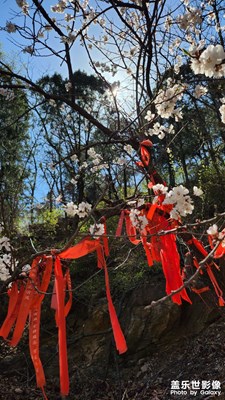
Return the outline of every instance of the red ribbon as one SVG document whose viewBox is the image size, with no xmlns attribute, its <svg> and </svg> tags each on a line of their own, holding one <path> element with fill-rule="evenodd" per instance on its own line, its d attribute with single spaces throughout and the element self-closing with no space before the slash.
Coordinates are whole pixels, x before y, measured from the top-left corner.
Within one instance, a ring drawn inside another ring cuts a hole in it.
<svg viewBox="0 0 225 400">
<path fill-rule="evenodd" d="M 24 329 L 29 312 L 35 293 L 35 289 L 34 285 L 36 285 L 37 281 L 38 264 L 40 259 L 39 257 L 38 257 L 33 260 L 29 276 L 24 293 L 22 299 L 17 318 L 16 323 L 11 341 L 10 340 L 10 345 L 12 346 L 16 346 L 20 340 Z"/>
<path fill-rule="evenodd" d="M 25 288 L 25 287 L 21 281 L 20 284 L 20 289 L 18 293 L 18 284 L 19 283 L 15 282 L 12 285 L 12 287 L 9 292 L 9 299 L 8 312 L 4 322 L 0 330 L 0 336 L 1 336 L 5 339 L 8 337 L 9 333 L 17 318 L 19 310 L 23 296 Z"/>
<path fill-rule="evenodd" d="M 116 230 L 115 237 L 120 237 L 122 233 L 123 224 L 125 216 L 125 212 L 126 211 L 122 210 L 120 215 L 118 225 Z"/>
<path fill-rule="evenodd" d="M 180 271 L 180 258 L 177 249 L 175 241 L 176 239 L 175 235 L 171 234 L 166 235 L 161 237 L 161 257 L 163 270 L 166 280 L 166 293 L 169 294 L 173 291 L 177 290 L 179 288 L 183 285 L 183 282 Z M 187 302 L 192 303 L 186 291 L 186 289 L 182 289 L 179 293 L 172 295 L 172 301 L 180 305 L 182 303 L 182 299 L 186 300 Z"/>
<path fill-rule="evenodd" d="M 55 285 L 57 304 L 57 309 L 56 314 L 57 312 L 58 335 L 59 357 L 60 381 L 60 391 L 62 395 L 66 396 L 69 392 L 69 378 L 68 367 L 67 352 L 66 329 L 66 325 L 64 307 L 65 292 L 64 291 L 64 281 L 61 262 L 59 256 L 56 256 L 55 261 L 55 265 L 54 269 L 55 275 Z"/>
<path fill-rule="evenodd" d="M 39 352 L 39 346 L 40 324 L 41 304 L 39 304 L 33 308 L 30 312 L 29 319 L 29 345 L 31 358 L 34 366 L 36 377 L 37 386 L 42 389 L 42 390 L 44 394 L 44 387 L 46 383 L 45 378 L 43 367 L 40 359 Z"/>
<path fill-rule="evenodd" d="M 136 238 L 137 232 L 136 233 L 136 229 L 132 224 L 129 215 L 126 215 L 125 217 L 126 229 L 127 235 L 130 241 L 135 245 L 139 244 L 141 241 L 141 240 Z"/>
<path fill-rule="evenodd" d="M 110 290 L 109 278 L 108 273 L 107 267 L 104 256 L 103 248 L 101 247 L 97 250 L 98 260 L 98 264 L 99 268 L 103 268 L 104 269 L 105 277 L 105 282 L 106 294 L 108 303 L 108 307 L 113 333 L 114 338 L 117 350 L 118 350 L 119 354 L 124 354 L 127 350 L 127 346 L 126 341 L 119 323 L 115 308 L 112 301 Z"/>
</svg>

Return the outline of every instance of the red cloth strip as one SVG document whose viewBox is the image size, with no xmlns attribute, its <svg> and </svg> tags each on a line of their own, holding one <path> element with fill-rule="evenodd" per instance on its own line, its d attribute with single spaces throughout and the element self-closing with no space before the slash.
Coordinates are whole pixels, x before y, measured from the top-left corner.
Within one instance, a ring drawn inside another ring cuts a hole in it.
<svg viewBox="0 0 225 400">
<path fill-rule="evenodd" d="M 203 246 L 200 241 L 198 241 L 193 235 L 192 240 L 192 242 L 194 245 L 205 258 L 208 254 L 208 253 Z"/>
<path fill-rule="evenodd" d="M 225 304 L 225 302 L 223 298 L 223 293 L 215 277 L 215 276 L 212 271 L 211 267 L 208 264 L 207 267 L 207 272 L 209 277 L 211 281 L 217 296 L 218 296 L 220 306 L 224 306 Z"/>
<path fill-rule="evenodd" d="M 66 286 L 69 291 L 69 298 L 64 308 L 64 313 L 65 317 L 67 316 L 71 308 L 72 304 L 72 286 L 70 274 L 69 269 L 68 269 L 65 274 L 64 278 L 65 284 L 66 282 L 65 288 Z"/>
<path fill-rule="evenodd" d="M 126 215 L 125 220 L 126 226 L 126 230 L 128 238 L 132 243 L 132 244 L 136 245 L 140 243 L 142 241 L 136 238 L 136 229 L 132 224 L 129 215 Z"/>
<path fill-rule="evenodd" d="M 152 219 L 157 208 L 157 204 L 151 204 L 151 205 L 147 214 L 147 218 L 148 220 L 152 220 Z"/>
<path fill-rule="evenodd" d="M 148 243 L 147 240 L 146 236 L 143 235 L 141 238 L 142 242 L 146 255 L 148 263 L 148 266 L 153 266 L 153 260 L 150 248 L 151 244 Z"/>
<path fill-rule="evenodd" d="M 179 254 L 177 250 L 175 239 L 175 235 L 169 234 L 161 237 L 161 255 L 163 271 L 166 279 L 166 293 L 169 294 L 174 291 L 180 288 L 183 284 L 183 282 L 180 271 L 180 259 Z M 172 300 L 179 305 L 182 303 L 182 298 L 188 302 L 192 303 L 186 291 L 186 289 L 182 289 L 179 293 L 173 295 Z"/>
<path fill-rule="evenodd" d="M 21 285 L 19 293 L 18 291 L 18 287 L 17 282 L 14 282 L 9 292 L 9 302 L 7 315 L 4 321 L 0 330 L 0 336 L 1 336 L 5 339 L 7 338 L 13 325 L 14 324 L 17 317 L 24 291 L 25 288 L 22 282 Z"/>
<path fill-rule="evenodd" d="M 41 283 L 39 283 L 38 288 L 41 292 L 46 292 L 48 288 L 50 282 L 53 264 L 52 256 L 47 256 L 49 257 L 44 257 L 44 269 Z M 41 294 L 37 292 L 37 296 L 35 296 L 34 300 L 31 307 L 35 306 L 36 307 L 41 304 L 45 296 L 45 293 Z"/>
<path fill-rule="evenodd" d="M 40 258 L 41 257 L 38 257 L 33 260 L 30 272 L 29 274 L 29 278 L 26 284 L 26 286 L 21 303 L 18 314 L 15 327 L 12 338 L 10 342 L 11 347 L 12 346 L 16 346 L 20 340 L 23 332 L 32 302 L 35 294 L 35 290 L 34 286 L 36 283 L 38 269 L 38 265 Z"/>
<path fill-rule="evenodd" d="M 60 258 L 56 255 L 55 264 L 55 284 L 57 303 L 57 311 L 58 333 L 59 357 L 60 379 L 60 389 L 61 395 L 66 396 L 69 392 L 69 380 L 68 365 L 67 352 L 66 329 L 66 325 L 64 309 L 64 300 L 65 296 L 64 289 L 64 282 L 61 263 Z"/>
<path fill-rule="evenodd" d="M 148 166 L 150 162 L 150 154 L 148 150 L 142 145 L 141 146 L 141 156 L 142 164 L 143 162 L 144 166 Z"/>
<path fill-rule="evenodd" d="M 30 353 L 34 367 L 35 370 L 37 386 L 43 390 L 43 386 L 44 387 L 46 383 L 45 378 L 43 367 L 40 359 L 39 352 L 39 347 L 40 325 L 41 303 L 40 305 L 39 303 L 37 307 L 33 307 L 29 315 L 29 341 Z"/>
<path fill-rule="evenodd" d="M 99 247 L 101 246 L 99 240 L 92 240 L 88 237 L 87 237 L 74 246 L 58 254 L 59 257 L 63 259 L 74 259 L 82 257 L 94 251 Z"/>
<path fill-rule="evenodd" d="M 105 275 L 105 281 L 106 295 L 108 303 L 108 307 L 110 318 L 112 328 L 115 342 L 117 350 L 118 350 L 119 354 L 121 354 L 127 351 L 127 346 L 126 341 L 120 326 L 114 305 L 113 304 L 111 296 L 110 289 L 109 279 L 107 267 L 104 256 L 103 248 L 102 247 L 97 250 L 98 262 L 98 267 L 104 269 Z"/>
<path fill-rule="evenodd" d="M 191 290 L 196 293 L 199 294 L 203 293 L 210 290 L 211 289 L 207 286 L 208 287 L 199 288 L 199 289 L 192 287 Z"/>
<path fill-rule="evenodd" d="M 122 233 L 123 224 L 125 215 L 125 211 L 123 210 L 122 209 L 120 216 L 116 231 L 115 236 L 116 237 L 120 237 Z"/>
</svg>

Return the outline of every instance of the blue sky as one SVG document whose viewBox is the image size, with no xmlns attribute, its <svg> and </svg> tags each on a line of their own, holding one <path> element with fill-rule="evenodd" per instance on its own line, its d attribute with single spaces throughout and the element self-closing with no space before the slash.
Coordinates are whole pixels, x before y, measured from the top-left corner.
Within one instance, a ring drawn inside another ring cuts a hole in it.
<svg viewBox="0 0 225 400">
<path fill-rule="evenodd" d="M 17 41 L 19 45 L 23 45 L 24 47 L 30 44 L 23 39 L 18 33 L 9 34 L 3 30 L 0 33 L 0 43 L 6 61 L 10 64 L 15 66 L 20 73 L 26 75 L 28 70 L 30 79 L 34 81 L 46 74 L 52 75 L 56 72 L 59 73 L 66 78 L 68 75 L 66 65 L 60 65 L 60 61 L 56 56 L 48 57 L 32 57 L 28 54 L 24 53 L 20 47 L 15 45 L 12 41 Z M 20 10 L 16 3 L 16 0 L 0 0 L 0 26 L 4 27 L 7 21 L 10 21 L 20 26 L 23 24 L 23 16 L 22 18 L 17 14 Z M 74 71 L 79 69 L 84 70 L 88 73 L 93 73 L 93 70 L 90 68 L 88 58 L 84 49 L 79 44 L 73 46 L 73 49 L 71 53 Z M 35 195 L 37 201 L 39 202 L 43 200 L 46 196 L 48 188 L 44 179 L 43 179 L 39 173 L 37 184 L 37 189 Z M 63 47 L 59 40 L 52 37 L 51 40 L 51 45 L 56 52 Z M 47 10 L 50 10 L 50 6 L 57 2 L 54 0 L 45 0 L 44 5 Z M 30 134 L 32 139 L 33 133 L 38 134 L 39 127 L 37 126 Z M 43 154 L 38 154 L 38 163 L 42 160 Z"/>
<path fill-rule="evenodd" d="M 0 34 L 0 43 L 6 58 L 9 62 L 15 61 L 19 65 L 24 65 L 25 69 L 29 62 L 29 70 L 32 75 L 32 79 L 36 80 L 47 73 L 51 75 L 56 71 L 66 77 L 67 77 L 67 70 L 65 64 L 61 65 L 59 60 L 56 56 L 48 57 L 32 57 L 23 53 L 21 49 L 12 42 L 17 40 L 22 45 L 22 38 L 17 34 L 9 34 L 2 30 Z M 20 11 L 19 7 L 17 5 L 15 0 L 0 0 L 0 26 L 5 26 L 5 21 L 11 21 L 20 25 L 22 24 L 22 19 L 19 19 L 15 12 Z M 74 46 L 72 53 L 75 69 L 76 70 L 81 69 L 90 73 L 91 71 L 86 53 L 80 46 Z M 50 43 L 56 52 L 60 49 L 60 44 L 58 39 L 52 39 Z M 57 2 L 53 0 L 45 0 L 44 5 L 48 11 L 49 7 Z M 24 47 L 30 43 L 24 41 Z"/>
</svg>

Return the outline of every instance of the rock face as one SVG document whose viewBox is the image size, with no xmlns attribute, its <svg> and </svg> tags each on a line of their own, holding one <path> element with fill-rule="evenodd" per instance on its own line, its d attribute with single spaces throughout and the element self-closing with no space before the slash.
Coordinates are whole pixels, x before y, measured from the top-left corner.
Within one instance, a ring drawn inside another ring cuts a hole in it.
<svg viewBox="0 0 225 400">
<path fill-rule="evenodd" d="M 115 304 L 120 322 L 128 344 L 128 352 L 119 357 L 115 349 L 108 312 L 107 300 L 103 292 L 90 303 L 80 304 L 75 302 L 67 320 L 68 353 L 71 381 L 71 387 L 75 394 L 82 390 L 84 384 L 93 389 L 94 383 L 89 382 L 91 376 L 96 380 L 95 385 L 99 387 L 98 379 L 104 381 L 111 367 L 112 374 L 118 373 L 119 369 L 123 371 L 123 375 L 130 378 L 131 368 L 137 368 L 138 380 L 142 379 L 142 375 L 146 376 L 146 386 L 151 372 L 153 381 L 156 377 L 160 362 L 162 371 L 168 360 L 163 360 L 164 354 L 172 354 L 172 348 L 183 349 L 184 344 L 199 333 L 205 332 L 205 328 L 218 319 L 223 311 L 217 307 L 217 300 L 214 296 L 213 291 L 203 293 L 201 298 L 197 295 L 189 294 L 193 301 L 192 305 L 185 303 L 180 306 L 176 305 L 169 299 L 163 302 L 156 302 L 165 295 L 165 281 L 161 273 L 152 276 L 151 282 L 143 282 L 134 289 L 126 292 L 116 300 Z M 58 394 L 58 360 L 57 331 L 52 310 L 46 307 L 42 315 L 41 356 L 48 381 L 54 378 Z M 14 349 L 5 354 L 0 365 L 0 374 L 4 379 L 10 376 L 14 376 L 17 370 L 24 371 L 24 377 L 28 371 L 34 385 L 34 372 L 29 355 L 27 334 L 25 334 L 18 350 Z M 160 361 L 154 367 L 151 361 L 155 359 Z M 77 380 L 81 383 L 81 388 L 77 387 Z M 83 393 L 80 398 L 84 400 Z M 104 400 L 100 396 L 98 400 Z M 90 395 L 87 399 L 92 399 Z"/>
<path fill-rule="evenodd" d="M 116 308 L 122 328 L 126 338 L 128 347 L 127 353 L 120 358 L 125 363 L 131 360 L 136 361 L 143 357 L 153 354 L 159 350 L 162 346 L 169 346 L 189 336 L 197 335 L 207 326 L 212 322 L 219 318 L 220 312 L 217 307 L 213 292 L 205 292 L 201 299 L 197 294 L 188 293 L 193 301 L 192 305 L 183 302 L 182 306 L 178 306 L 168 299 L 163 302 L 157 303 L 157 300 L 165 295 L 165 281 L 161 274 L 154 276 L 151 283 L 145 283 L 125 295 Z M 108 313 L 107 302 L 105 298 L 100 298 L 91 311 L 85 314 L 84 320 L 81 315 L 72 328 L 75 333 L 71 338 L 72 347 L 71 358 L 79 364 L 81 360 L 88 365 L 97 364 L 109 354 L 109 350 L 114 348 L 114 343 Z M 69 315 L 68 321 L 73 321 L 73 315 Z"/>
</svg>

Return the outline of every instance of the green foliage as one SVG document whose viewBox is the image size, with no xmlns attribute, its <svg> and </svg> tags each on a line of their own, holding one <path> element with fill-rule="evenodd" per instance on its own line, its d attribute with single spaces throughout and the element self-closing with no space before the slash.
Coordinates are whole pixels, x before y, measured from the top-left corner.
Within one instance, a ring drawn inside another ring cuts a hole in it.
<svg viewBox="0 0 225 400">
<path fill-rule="evenodd" d="M 205 211 L 209 216 L 213 216 L 214 212 L 224 212 L 225 184 L 225 169 L 223 165 L 218 168 L 216 168 L 212 163 L 204 167 L 201 173 L 201 179 L 205 194 L 204 199 L 204 205 Z"/>
<path fill-rule="evenodd" d="M 28 101 L 23 91 L 19 89 L 13 90 L 14 96 L 13 100 L 8 99 L 4 96 L 0 94 L 0 121 L 1 129 L 0 152 L 0 221 L 4 224 L 6 231 L 11 232 L 14 230 L 16 220 L 19 216 L 22 208 L 21 203 L 24 202 L 25 190 L 25 183 L 29 173 L 27 168 L 28 156 L 28 142 L 28 115 L 27 111 L 28 107 Z M 3 84 L 10 84 L 13 83 L 6 79 L 0 83 Z M 15 84 L 15 83 L 19 84 L 19 82 L 12 82 Z"/>
<path fill-rule="evenodd" d="M 50 230 L 54 231 L 58 222 L 60 217 L 62 217 L 64 213 L 63 210 L 56 208 L 55 208 L 51 210 L 45 209 L 46 210 L 41 210 L 37 218 L 37 223 L 42 224 L 47 227 L 50 232 Z"/>
</svg>

